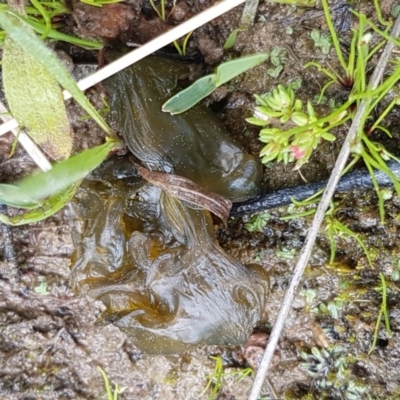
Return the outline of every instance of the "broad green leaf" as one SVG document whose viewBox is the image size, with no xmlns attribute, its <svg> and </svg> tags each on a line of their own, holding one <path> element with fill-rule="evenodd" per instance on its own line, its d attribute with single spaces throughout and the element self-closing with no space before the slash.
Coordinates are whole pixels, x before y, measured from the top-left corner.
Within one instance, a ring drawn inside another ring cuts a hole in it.
<svg viewBox="0 0 400 400">
<path fill-rule="evenodd" d="M 264 53 L 258 53 L 233 60 L 223 63 L 216 68 L 215 76 L 216 74 L 216 87 L 220 86 L 225 83 L 242 73 L 264 62 L 268 58 L 268 54 Z"/>
<path fill-rule="evenodd" d="M 268 55 L 264 53 L 260 53 L 230 61 L 222 64 L 216 69 L 216 73 L 201 78 L 195 82 L 190 86 L 169 99 L 162 107 L 162 111 L 171 113 L 172 114 L 179 114 L 191 108 L 201 100 L 209 95 L 219 86 L 240 74 L 255 66 L 260 64 L 268 58 Z"/>
<path fill-rule="evenodd" d="M 99 165 L 107 156 L 112 149 L 116 147 L 116 142 L 113 140 L 109 140 L 102 145 L 86 150 L 65 160 L 54 165 L 50 171 L 45 172 L 41 172 L 23 179 L 13 185 L 17 187 L 29 198 L 35 201 L 39 201 L 65 190 L 72 185 L 81 180 L 91 171 Z"/>
<path fill-rule="evenodd" d="M 91 41 L 82 39 L 59 32 L 56 30 L 51 28 L 47 35 L 49 38 L 69 43 L 74 44 L 88 50 L 97 50 L 103 48 L 104 46 L 102 42 Z M 31 27 L 35 31 L 40 34 L 44 34 L 45 30 L 45 26 L 44 25 L 29 18 L 23 16 L 14 12 L 10 11 L 9 13 L 22 21 Z"/>
<path fill-rule="evenodd" d="M 214 74 L 203 77 L 199 79 L 190 86 L 172 97 L 162 106 L 162 111 L 166 112 L 170 112 L 172 114 L 178 114 L 183 112 L 191 108 L 201 100 L 209 95 L 216 89 L 215 76 Z"/>
<path fill-rule="evenodd" d="M 0 24 L 12 40 L 16 43 L 28 54 L 37 61 L 41 63 L 54 77 L 62 87 L 69 91 L 72 96 L 85 110 L 108 134 L 111 130 L 103 119 L 85 96 L 80 90 L 74 80 L 56 56 L 53 51 L 48 48 L 41 40 L 34 36 L 14 17 L 4 12 L 0 12 Z"/>
<path fill-rule="evenodd" d="M 0 213 L 0 222 L 8 225 L 17 226 L 37 222 L 42 220 L 54 214 L 60 210 L 66 204 L 70 201 L 75 194 L 81 182 L 80 180 L 72 185 L 60 192 L 50 197 L 43 202 L 40 206 L 33 209 L 23 214 L 12 217 L 7 217 L 9 216 Z"/>
<path fill-rule="evenodd" d="M 61 89 L 58 83 L 42 64 L 36 61 L 7 35 L 4 42 L 3 61 L 3 82 L 5 94 L 12 114 L 22 127 L 26 127 L 29 134 L 36 143 L 51 157 L 56 160 L 68 158 L 72 148 L 72 139 L 70 133 L 70 127 Z M 30 37 L 34 37 L 32 32 L 26 32 Z"/>
<path fill-rule="evenodd" d="M 0 184 L 0 203 L 2 203 L 12 207 L 22 208 L 26 209 L 30 209 L 38 206 L 40 203 L 34 200 L 29 198 L 19 187 L 9 184 Z"/>
</svg>

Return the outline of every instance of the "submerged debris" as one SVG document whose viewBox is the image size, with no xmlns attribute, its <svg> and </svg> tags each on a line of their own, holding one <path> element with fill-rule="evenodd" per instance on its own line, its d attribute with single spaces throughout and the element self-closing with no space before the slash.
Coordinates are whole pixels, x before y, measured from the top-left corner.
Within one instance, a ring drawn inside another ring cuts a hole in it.
<svg viewBox="0 0 400 400">
<path fill-rule="evenodd" d="M 75 236 L 77 251 L 72 271 L 73 284 L 76 289 L 104 302 L 108 309 L 106 317 L 130 335 L 139 347 L 149 352 L 174 353 L 202 344 L 242 344 L 263 315 L 268 288 L 268 278 L 260 267 L 247 268 L 226 254 L 217 244 L 210 213 L 186 204 L 173 192 L 148 184 L 138 187 L 129 193 L 130 186 L 120 187 L 120 192 L 112 194 L 112 181 L 106 187 L 98 182 L 82 191 L 80 196 L 81 210 L 77 207 L 77 223 L 83 215 L 90 223 Z M 112 109 L 129 149 L 150 170 L 178 174 L 190 179 L 207 190 L 212 191 L 236 201 L 257 195 L 260 190 L 260 165 L 229 139 L 221 122 L 205 108 L 198 105 L 182 115 L 172 116 L 161 112 L 161 105 L 176 87 L 179 76 L 186 71 L 186 67 L 169 60 L 151 57 L 118 74 L 105 84 L 110 93 Z"/>
</svg>

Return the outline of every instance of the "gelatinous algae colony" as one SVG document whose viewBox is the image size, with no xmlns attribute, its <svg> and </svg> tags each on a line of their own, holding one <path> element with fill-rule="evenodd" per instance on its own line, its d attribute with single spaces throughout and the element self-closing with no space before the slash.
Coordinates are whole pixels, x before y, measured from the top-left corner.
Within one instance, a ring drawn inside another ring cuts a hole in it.
<svg viewBox="0 0 400 400">
<path fill-rule="evenodd" d="M 132 167 L 109 160 L 99 173 L 86 182 L 70 215 L 75 227 L 74 240 L 77 249 L 73 262 L 72 281 L 76 290 L 104 302 L 107 308 L 103 316 L 104 321 L 111 321 L 134 339 L 137 346 L 148 352 L 167 353 L 181 352 L 192 346 L 204 344 L 240 344 L 247 338 L 254 326 L 263 316 L 268 286 L 268 278 L 259 266 L 245 267 L 224 252 L 217 243 L 210 213 L 171 197 L 155 186 L 140 181 Z M 259 193 L 259 164 L 229 139 L 221 123 L 207 109 L 200 106 L 180 116 L 170 116 L 159 111 L 163 101 L 171 95 L 177 84 L 177 77 L 185 68 L 170 60 L 148 59 L 120 73 L 105 84 L 110 94 L 113 113 L 131 152 L 148 168 L 182 175 L 210 190 L 226 196 L 235 201 L 243 200 Z"/>
</svg>

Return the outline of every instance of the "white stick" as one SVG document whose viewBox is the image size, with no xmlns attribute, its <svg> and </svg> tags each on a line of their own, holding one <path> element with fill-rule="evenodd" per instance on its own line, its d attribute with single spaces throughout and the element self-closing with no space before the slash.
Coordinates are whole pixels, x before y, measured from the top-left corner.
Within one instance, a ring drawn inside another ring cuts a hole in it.
<svg viewBox="0 0 400 400">
<path fill-rule="evenodd" d="M 127 54 L 114 62 L 108 65 L 91 75 L 78 82 L 78 87 L 83 91 L 138 61 L 184 36 L 215 18 L 220 16 L 225 13 L 245 2 L 245 0 L 223 0 L 212 7 L 207 9 L 201 13 L 175 27 L 149 42 Z M 0 136 L 13 129 L 17 128 L 18 124 L 14 119 L 0 126 Z M 71 97 L 70 92 L 64 91 L 63 93 L 65 101 Z"/>
<path fill-rule="evenodd" d="M 350 148 L 356 137 L 363 114 L 366 108 L 373 99 L 367 98 L 361 102 L 342 147 L 313 220 L 312 224 L 301 252 L 289 287 L 286 293 L 280 310 L 277 317 L 261 362 L 255 378 L 249 400 L 256 400 L 258 399 L 274 353 L 277 344 L 286 321 L 305 268 L 307 264 L 318 233 L 335 190 L 350 153 Z M 374 71 L 368 87 L 372 90 L 376 88 L 383 75 L 384 70 L 386 66 L 394 46 L 393 42 L 388 42 Z M 400 32 L 400 15 L 394 25 L 391 33 L 392 37 L 397 38 Z"/>
<path fill-rule="evenodd" d="M 18 137 L 18 141 L 36 164 L 42 171 L 49 171 L 52 167 L 50 163 L 45 156 L 38 147 L 32 140 L 24 131 L 19 132 L 15 128 L 11 130 L 15 137 Z M 0 113 L 1 113 L 0 117 L 5 123 L 13 119 L 8 115 L 8 111 L 2 102 L 0 102 Z"/>
</svg>

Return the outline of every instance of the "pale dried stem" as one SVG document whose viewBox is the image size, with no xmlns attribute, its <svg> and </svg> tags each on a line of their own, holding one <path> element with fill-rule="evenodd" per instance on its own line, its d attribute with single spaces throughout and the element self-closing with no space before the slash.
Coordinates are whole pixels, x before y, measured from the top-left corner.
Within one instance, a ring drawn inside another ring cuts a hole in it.
<svg viewBox="0 0 400 400">
<path fill-rule="evenodd" d="M 27 134 L 23 131 L 18 132 L 18 127 L 11 130 L 15 137 L 18 137 L 18 141 L 36 164 L 42 171 L 47 171 L 52 168 L 51 164 L 46 157 L 38 147 Z M 5 106 L 1 101 L 0 104 L 0 117 L 5 123 L 13 119 L 8 115 L 8 111 Z"/>
</svg>

